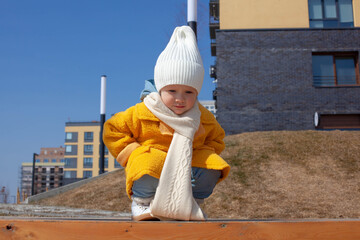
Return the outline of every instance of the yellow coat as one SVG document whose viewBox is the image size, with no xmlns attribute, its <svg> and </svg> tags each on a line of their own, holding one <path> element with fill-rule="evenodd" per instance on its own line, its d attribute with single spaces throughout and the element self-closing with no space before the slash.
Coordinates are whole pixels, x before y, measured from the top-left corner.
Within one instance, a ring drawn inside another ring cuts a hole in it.
<svg viewBox="0 0 360 240">
<path fill-rule="evenodd" d="M 125 169 L 126 173 L 126 190 L 129 197 L 132 195 L 132 183 L 147 174 L 156 178 L 160 178 L 162 169 L 172 138 L 174 130 L 161 121 L 146 107 L 144 103 L 139 103 L 125 111 L 117 113 L 105 123 L 104 127 L 103 140 L 110 152 Z M 223 140 L 225 135 L 224 131 L 218 123 L 212 113 L 199 103 L 201 114 L 201 123 L 199 128 L 194 137 L 192 166 L 209 169 L 221 170 L 222 174 L 219 182 L 227 177 L 230 167 L 219 155 L 225 147 Z"/>
</svg>

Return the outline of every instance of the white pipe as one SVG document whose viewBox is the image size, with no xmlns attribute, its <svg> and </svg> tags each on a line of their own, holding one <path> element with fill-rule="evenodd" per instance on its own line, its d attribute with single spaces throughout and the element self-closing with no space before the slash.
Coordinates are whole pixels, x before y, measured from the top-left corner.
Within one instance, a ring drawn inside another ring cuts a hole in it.
<svg viewBox="0 0 360 240">
<path fill-rule="evenodd" d="M 106 98 L 106 75 L 102 75 L 104 76 L 101 76 L 101 88 L 100 105 L 100 114 L 105 114 Z"/>
<path fill-rule="evenodd" d="M 190 22 L 197 22 L 197 0 L 188 0 L 187 5 L 187 19 L 188 17 L 187 21 Z"/>
</svg>

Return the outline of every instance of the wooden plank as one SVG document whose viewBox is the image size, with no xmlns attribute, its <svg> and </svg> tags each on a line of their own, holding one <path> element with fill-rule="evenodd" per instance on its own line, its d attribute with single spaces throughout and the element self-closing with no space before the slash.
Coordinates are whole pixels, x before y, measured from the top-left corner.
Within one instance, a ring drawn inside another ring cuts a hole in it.
<svg viewBox="0 0 360 240">
<path fill-rule="evenodd" d="M 179 221 L 167 222 L 142 222 L 105 220 L 83 220 L 23 219 L 0 219 L 0 239 L 20 240 L 27 239 L 49 239 L 53 240 L 74 239 L 95 239 L 193 239 L 231 239 L 258 240 L 263 239 L 270 240 L 274 239 L 279 240 L 289 239 L 294 240 L 349 240 L 360 239 L 360 220 L 345 220 L 273 221 L 237 221 L 233 220 L 197 222 L 183 222 Z"/>
</svg>

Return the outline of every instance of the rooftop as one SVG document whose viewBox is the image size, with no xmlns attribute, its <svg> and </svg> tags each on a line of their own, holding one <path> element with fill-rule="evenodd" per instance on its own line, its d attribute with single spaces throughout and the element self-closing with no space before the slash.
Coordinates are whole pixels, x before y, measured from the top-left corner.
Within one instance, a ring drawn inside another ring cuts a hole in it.
<svg viewBox="0 0 360 240">
<path fill-rule="evenodd" d="M 99 126 L 100 124 L 100 122 L 98 121 L 92 121 L 88 122 L 66 122 L 65 125 L 68 126 Z"/>
</svg>

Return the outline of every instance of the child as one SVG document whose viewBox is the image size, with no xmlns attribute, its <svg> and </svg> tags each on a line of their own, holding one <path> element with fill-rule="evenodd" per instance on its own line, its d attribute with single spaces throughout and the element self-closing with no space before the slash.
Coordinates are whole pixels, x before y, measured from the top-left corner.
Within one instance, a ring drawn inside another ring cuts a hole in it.
<svg viewBox="0 0 360 240">
<path fill-rule="evenodd" d="M 216 184 L 227 177 L 230 167 L 219 155 L 225 146 L 223 140 L 225 133 L 211 112 L 197 102 L 197 98 L 202 86 L 204 71 L 200 54 L 198 50 L 195 35 L 191 28 L 186 25 L 175 29 L 167 46 L 158 58 L 154 71 L 154 80 L 157 92 L 153 92 L 144 98 L 144 102 L 139 103 L 123 112 L 117 113 L 104 124 L 104 141 L 110 152 L 125 169 L 126 173 L 126 190 L 128 195 L 132 200 L 132 216 L 134 220 L 165 219 L 190 220 L 205 220 L 204 215 L 198 204 L 211 195 Z"/>
</svg>

